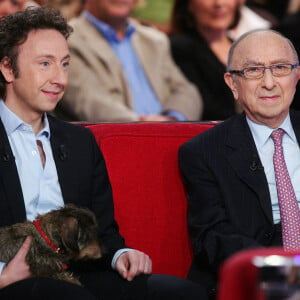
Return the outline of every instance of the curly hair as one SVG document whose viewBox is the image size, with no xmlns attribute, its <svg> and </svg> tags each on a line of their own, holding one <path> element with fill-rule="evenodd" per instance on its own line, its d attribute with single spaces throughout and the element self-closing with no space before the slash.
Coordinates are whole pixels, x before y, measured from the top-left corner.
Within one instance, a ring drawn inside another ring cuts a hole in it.
<svg viewBox="0 0 300 300">
<path fill-rule="evenodd" d="M 28 7 L 26 10 L 17 12 L 0 18 L 0 62 L 4 58 L 8 58 L 8 62 L 16 77 L 18 76 L 18 66 L 17 68 L 18 50 L 19 46 L 23 44 L 31 31 L 42 29 L 53 29 L 59 32 L 67 39 L 73 30 L 71 26 L 69 26 L 58 10 L 56 10 L 44 7 Z M 6 93 L 6 82 L 1 72 L 0 73 L 0 97 L 4 98 Z"/>
</svg>

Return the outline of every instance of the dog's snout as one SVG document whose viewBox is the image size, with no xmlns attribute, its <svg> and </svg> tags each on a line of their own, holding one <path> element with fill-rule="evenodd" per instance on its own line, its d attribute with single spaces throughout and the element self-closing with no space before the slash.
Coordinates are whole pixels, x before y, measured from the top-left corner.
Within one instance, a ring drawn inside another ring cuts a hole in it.
<svg viewBox="0 0 300 300">
<path fill-rule="evenodd" d="M 102 251 L 100 246 L 98 242 L 94 241 L 96 242 L 94 242 L 80 250 L 79 254 L 77 258 L 78 259 L 82 259 L 86 258 L 95 259 L 100 258 L 102 255 Z"/>
</svg>

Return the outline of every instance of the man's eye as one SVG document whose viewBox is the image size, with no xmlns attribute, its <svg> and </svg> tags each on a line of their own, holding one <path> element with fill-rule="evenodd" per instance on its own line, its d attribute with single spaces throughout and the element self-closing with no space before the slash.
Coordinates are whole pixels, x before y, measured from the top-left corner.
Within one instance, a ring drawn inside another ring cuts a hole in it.
<svg viewBox="0 0 300 300">
<path fill-rule="evenodd" d="M 64 68 L 67 68 L 68 67 L 70 63 L 68 62 L 64 62 L 63 65 Z"/>
<path fill-rule="evenodd" d="M 281 65 L 283 64 L 279 65 L 276 65 L 272 67 L 278 70 L 283 70 L 288 69 L 288 66 L 286 65 Z"/>
<path fill-rule="evenodd" d="M 47 62 L 41 62 L 41 65 L 44 66 L 48 66 L 50 64 Z"/>
<path fill-rule="evenodd" d="M 254 72 L 252 73 L 256 72 L 260 72 L 262 68 L 263 67 L 249 67 L 248 69 L 247 67 L 247 72 Z"/>
</svg>

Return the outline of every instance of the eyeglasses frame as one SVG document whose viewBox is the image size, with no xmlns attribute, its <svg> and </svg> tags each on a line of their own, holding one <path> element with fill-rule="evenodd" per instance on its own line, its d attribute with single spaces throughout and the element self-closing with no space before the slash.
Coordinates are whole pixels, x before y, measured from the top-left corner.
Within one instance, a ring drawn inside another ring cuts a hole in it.
<svg viewBox="0 0 300 300">
<path fill-rule="evenodd" d="M 269 66 L 256 66 L 264 69 L 261 76 L 257 77 L 249 77 L 245 76 L 245 70 L 250 69 L 248 68 L 256 67 L 254 66 L 246 67 L 246 68 L 239 70 L 229 70 L 228 73 L 232 74 L 236 74 L 242 76 L 247 79 L 260 79 L 264 76 L 265 72 L 266 69 L 270 69 L 271 72 L 273 76 L 278 77 L 280 77 L 289 75 L 292 71 L 294 69 L 300 65 L 299 63 L 292 64 L 288 63 L 282 63 L 278 64 L 274 64 Z M 285 75 L 279 76 L 273 74 L 273 70 L 272 67 L 277 66 L 279 65 L 287 65 L 291 66 L 291 72 Z"/>
</svg>

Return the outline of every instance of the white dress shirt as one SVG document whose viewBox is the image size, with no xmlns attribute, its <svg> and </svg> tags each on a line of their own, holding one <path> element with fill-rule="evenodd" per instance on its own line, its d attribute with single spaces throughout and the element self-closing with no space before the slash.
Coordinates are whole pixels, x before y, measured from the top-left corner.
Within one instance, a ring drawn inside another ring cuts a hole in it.
<svg viewBox="0 0 300 300">
<path fill-rule="evenodd" d="M 274 144 L 270 136 L 273 131 L 277 129 L 273 129 L 263 125 L 255 123 L 247 118 L 247 121 L 253 136 L 259 155 L 262 164 L 267 178 L 271 198 L 274 223 L 280 223 L 280 215 L 276 185 L 274 168 L 273 163 Z M 300 203 L 300 150 L 290 119 L 289 114 L 282 124 L 277 128 L 282 128 L 285 132 L 283 139 L 283 148 L 285 160 L 295 193 L 299 205 Z"/>
</svg>

